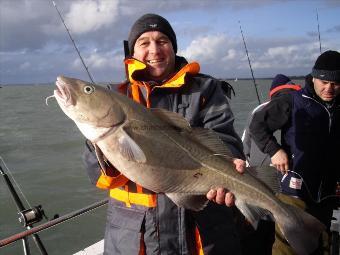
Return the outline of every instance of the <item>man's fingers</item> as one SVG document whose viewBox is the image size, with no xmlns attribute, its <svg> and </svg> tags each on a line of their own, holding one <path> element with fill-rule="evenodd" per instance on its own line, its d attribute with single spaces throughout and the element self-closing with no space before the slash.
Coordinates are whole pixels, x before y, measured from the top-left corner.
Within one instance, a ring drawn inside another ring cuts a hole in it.
<svg viewBox="0 0 340 255">
<path fill-rule="evenodd" d="M 217 192 L 215 189 L 211 189 L 207 194 L 207 196 L 206 194 L 207 199 L 214 201 L 215 201 L 215 199 Z"/>
<path fill-rule="evenodd" d="M 234 194 L 230 192 L 224 188 L 219 188 L 215 189 L 211 189 L 207 194 L 206 197 L 210 200 L 216 203 L 221 205 L 225 205 L 229 207 L 235 205 L 235 199 Z"/>
<path fill-rule="evenodd" d="M 276 164 L 274 165 L 276 169 L 277 167 L 277 170 L 281 172 L 282 174 L 286 174 L 287 173 L 289 169 L 289 165 L 287 164 Z"/>
<path fill-rule="evenodd" d="M 225 200 L 225 198 L 226 190 L 223 188 L 218 188 L 217 190 L 216 199 L 216 203 L 220 204 L 224 204 Z"/>
<path fill-rule="evenodd" d="M 241 159 L 235 158 L 233 161 L 234 164 L 236 169 L 239 173 L 244 173 L 246 167 L 246 163 L 245 161 Z"/>
<path fill-rule="evenodd" d="M 225 204 L 229 207 L 234 205 L 235 203 L 235 198 L 233 194 L 234 193 L 228 192 L 225 196 Z"/>
</svg>

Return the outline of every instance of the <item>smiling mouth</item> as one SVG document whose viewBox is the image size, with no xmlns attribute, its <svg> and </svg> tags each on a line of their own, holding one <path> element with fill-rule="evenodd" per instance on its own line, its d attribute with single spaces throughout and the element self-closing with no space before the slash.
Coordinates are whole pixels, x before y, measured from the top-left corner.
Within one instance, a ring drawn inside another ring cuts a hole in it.
<svg viewBox="0 0 340 255">
<path fill-rule="evenodd" d="M 161 63 L 164 61 L 162 60 L 148 60 L 147 63 L 150 64 L 154 64 Z"/>
</svg>

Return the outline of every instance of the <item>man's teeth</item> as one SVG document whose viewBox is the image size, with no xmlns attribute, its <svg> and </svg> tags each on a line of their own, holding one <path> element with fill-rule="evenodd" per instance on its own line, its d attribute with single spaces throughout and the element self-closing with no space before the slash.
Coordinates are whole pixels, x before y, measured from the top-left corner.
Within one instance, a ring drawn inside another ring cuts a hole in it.
<svg viewBox="0 0 340 255">
<path fill-rule="evenodd" d="M 162 62 L 161 60 L 149 60 L 148 63 L 150 63 L 150 64 Z"/>
</svg>

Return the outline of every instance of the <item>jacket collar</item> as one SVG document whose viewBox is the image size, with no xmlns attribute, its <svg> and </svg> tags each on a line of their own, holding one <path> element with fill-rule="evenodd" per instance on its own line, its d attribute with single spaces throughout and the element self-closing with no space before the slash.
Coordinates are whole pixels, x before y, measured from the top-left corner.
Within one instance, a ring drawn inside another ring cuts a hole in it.
<svg viewBox="0 0 340 255">
<path fill-rule="evenodd" d="M 153 87 L 164 88 L 179 88 L 185 84 L 185 78 L 188 73 L 193 75 L 199 73 L 200 67 L 197 62 L 187 63 L 185 59 L 181 57 L 176 56 L 176 68 L 177 72 L 169 79 L 160 84 L 157 83 L 157 85 Z M 125 59 L 125 63 L 127 67 L 127 72 L 129 80 L 132 84 L 135 83 L 144 82 L 138 78 L 145 69 L 147 65 L 138 60 L 133 58 Z M 150 81 L 143 81 L 147 83 Z"/>
</svg>

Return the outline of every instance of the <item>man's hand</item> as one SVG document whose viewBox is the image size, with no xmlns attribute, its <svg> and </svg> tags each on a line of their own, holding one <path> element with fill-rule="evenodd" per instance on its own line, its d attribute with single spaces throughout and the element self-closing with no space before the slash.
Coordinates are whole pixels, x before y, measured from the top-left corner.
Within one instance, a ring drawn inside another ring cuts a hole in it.
<svg viewBox="0 0 340 255">
<path fill-rule="evenodd" d="M 271 158 L 272 165 L 279 171 L 283 174 L 286 174 L 289 169 L 289 163 L 288 156 L 284 150 L 283 149 L 279 149 Z"/>
<path fill-rule="evenodd" d="M 242 172 L 243 174 L 246 168 L 246 161 L 245 161 L 241 159 L 236 158 L 232 160 L 234 161 L 233 162 L 237 171 L 242 174 Z"/>
<path fill-rule="evenodd" d="M 227 205 L 229 207 L 234 205 L 235 203 L 235 199 L 234 194 L 230 192 L 224 188 L 218 187 L 220 188 L 215 189 L 211 189 L 206 195 L 208 199 L 222 205 L 223 204 Z M 237 171 L 242 174 L 245 170 L 246 163 L 244 160 L 240 159 L 234 159 L 233 162 Z"/>
</svg>

